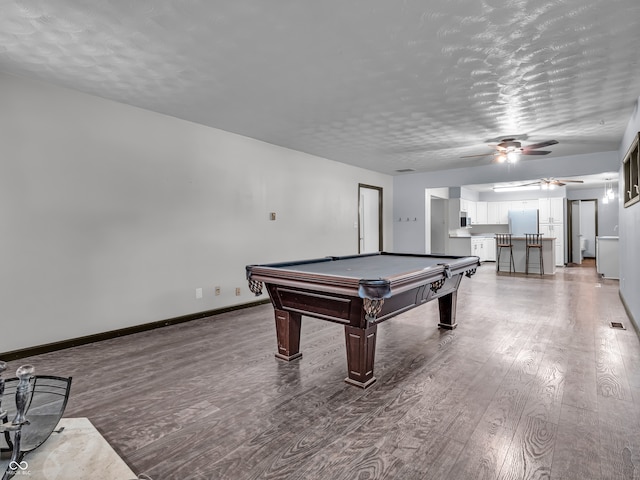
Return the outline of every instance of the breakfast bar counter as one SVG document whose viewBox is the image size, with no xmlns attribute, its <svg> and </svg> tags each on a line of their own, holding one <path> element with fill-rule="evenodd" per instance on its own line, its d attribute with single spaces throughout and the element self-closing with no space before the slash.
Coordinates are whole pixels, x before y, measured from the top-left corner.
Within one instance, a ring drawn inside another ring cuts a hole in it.
<svg viewBox="0 0 640 480">
<path fill-rule="evenodd" d="M 555 244 L 556 240 L 555 237 L 542 237 L 542 250 L 544 270 L 545 275 L 556 274 Z M 513 256 L 515 267 L 515 273 L 526 273 L 526 242 L 525 237 L 513 236 L 512 238 L 513 252 Z M 499 247 L 496 247 L 496 270 L 500 272 L 509 272 L 509 265 L 510 261 L 508 248 L 502 248 L 502 252 L 499 259 L 498 257 Z M 540 275 L 539 264 L 539 249 L 531 249 L 529 261 L 529 274 Z"/>
</svg>

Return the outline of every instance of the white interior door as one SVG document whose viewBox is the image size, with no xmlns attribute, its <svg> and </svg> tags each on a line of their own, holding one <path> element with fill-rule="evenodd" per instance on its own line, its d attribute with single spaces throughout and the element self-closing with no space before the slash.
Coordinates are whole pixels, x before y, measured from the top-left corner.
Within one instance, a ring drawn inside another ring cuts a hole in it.
<svg viewBox="0 0 640 480">
<path fill-rule="evenodd" d="M 582 253 L 580 245 L 580 241 L 582 237 L 581 224 L 581 200 L 573 200 L 571 203 L 572 206 L 571 211 L 571 226 L 572 238 L 571 259 L 574 264 L 582 264 Z"/>
<path fill-rule="evenodd" d="M 359 185 L 359 253 L 371 253 L 381 251 L 382 242 L 381 235 L 381 219 L 382 189 L 378 187 L 372 187 Z"/>
</svg>

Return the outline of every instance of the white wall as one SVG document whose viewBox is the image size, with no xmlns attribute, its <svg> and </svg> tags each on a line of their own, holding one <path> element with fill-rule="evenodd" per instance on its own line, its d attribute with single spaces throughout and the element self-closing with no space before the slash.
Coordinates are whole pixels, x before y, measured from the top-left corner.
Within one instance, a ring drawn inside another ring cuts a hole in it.
<svg viewBox="0 0 640 480">
<path fill-rule="evenodd" d="M 620 284 L 620 293 L 636 323 L 637 328 L 640 321 L 640 282 L 640 202 L 624 209 L 622 197 L 624 181 L 620 180 L 617 201 L 619 210 Z M 631 144 L 640 130 L 640 117 L 638 102 L 630 119 L 619 150 L 619 165 L 620 179 L 624 179 L 622 164 L 625 155 Z"/>
<path fill-rule="evenodd" d="M 319 158 L 189 122 L 51 86 L 0 74 L 0 201 L 2 268 L 0 275 L 0 353 L 253 301 L 244 277 L 247 264 L 357 253 L 358 182 L 384 188 L 385 249 L 393 249 L 392 210 L 392 177 Z M 203 299 L 195 299 L 195 288 L 203 288 Z M 269 221 L 269 212 L 277 212 L 277 221 Z M 221 286 L 221 296 L 214 296 L 214 286 Z M 241 288 L 242 296 L 234 296 L 236 286 Z"/>
<path fill-rule="evenodd" d="M 600 153 L 539 160 L 530 162 L 522 161 L 515 166 L 501 165 L 484 165 L 462 169 L 404 175 L 394 177 L 394 204 L 393 213 L 394 219 L 407 217 L 418 218 L 417 222 L 406 223 L 394 221 L 394 246 L 397 251 L 425 253 L 426 238 L 425 207 L 425 189 L 444 187 L 460 187 L 466 185 L 527 180 L 534 178 L 563 177 L 601 173 L 607 171 L 615 171 L 619 169 L 619 159 L 618 152 Z"/>
</svg>

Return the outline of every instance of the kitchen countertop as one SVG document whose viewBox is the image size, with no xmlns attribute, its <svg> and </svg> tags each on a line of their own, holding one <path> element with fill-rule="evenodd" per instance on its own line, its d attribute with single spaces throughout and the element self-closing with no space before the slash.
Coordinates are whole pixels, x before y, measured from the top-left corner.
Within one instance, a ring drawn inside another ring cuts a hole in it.
<svg viewBox="0 0 640 480">
<path fill-rule="evenodd" d="M 526 237 L 522 236 L 511 236 L 512 240 L 520 240 L 524 241 Z M 555 240 L 557 238 L 555 237 L 543 236 L 542 238 L 542 242 L 543 241 Z"/>
<path fill-rule="evenodd" d="M 495 234 L 473 234 L 471 235 L 463 235 L 465 236 L 457 235 L 449 235 L 449 238 L 459 238 L 463 239 L 478 238 L 495 238 Z M 525 236 L 512 236 L 512 240 L 525 240 Z M 544 241 L 555 239 L 557 238 L 555 237 L 543 236 L 542 239 Z M 598 237 L 601 238 L 618 238 L 616 237 Z"/>
</svg>

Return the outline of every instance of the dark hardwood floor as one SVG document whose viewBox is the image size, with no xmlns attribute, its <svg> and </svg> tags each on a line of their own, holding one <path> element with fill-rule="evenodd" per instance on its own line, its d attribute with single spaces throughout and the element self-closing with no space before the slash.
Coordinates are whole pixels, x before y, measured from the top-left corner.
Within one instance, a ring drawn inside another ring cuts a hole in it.
<svg viewBox="0 0 640 480">
<path fill-rule="evenodd" d="M 458 329 L 451 331 L 438 330 L 437 301 L 380 324 L 375 368 L 378 382 L 365 391 L 345 383 L 346 361 L 343 327 L 310 318 L 303 318 L 301 349 L 303 357 L 290 363 L 277 360 L 273 309 L 267 305 L 11 362 L 9 370 L 31 362 L 41 374 L 72 375 L 74 379 L 66 417 L 88 417 L 136 473 L 146 473 L 156 480 L 187 479 L 368 479 L 640 479 L 640 344 L 618 297 L 618 281 L 600 279 L 593 268 L 563 268 L 553 277 L 496 275 L 493 263 L 482 266 L 472 279 L 463 278 L 458 300 Z M 611 329 L 610 321 L 623 322 L 627 330 Z"/>
</svg>

